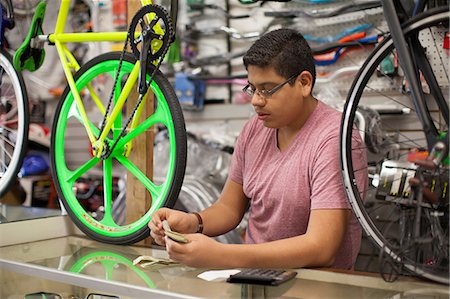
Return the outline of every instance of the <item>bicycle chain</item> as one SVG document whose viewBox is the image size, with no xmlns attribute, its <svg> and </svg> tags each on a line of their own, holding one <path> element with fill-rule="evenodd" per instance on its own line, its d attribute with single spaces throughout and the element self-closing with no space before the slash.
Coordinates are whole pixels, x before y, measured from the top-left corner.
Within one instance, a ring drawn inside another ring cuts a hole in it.
<svg viewBox="0 0 450 299">
<path fill-rule="evenodd" d="M 134 16 L 131 22 L 120 58 L 118 69 L 116 73 L 115 81 L 113 86 L 116 86 L 123 61 L 124 54 L 129 41 L 134 57 L 139 60 L 141 54 L 137 46 L 140 43 L 145 43 L 143 36 L 145 34 L 151 34 L 151 37 L 162 41 L 161 47 L 154 53 L 149 53 L 148 60 L 141 64 L 141 67 L 147 67 L 148 63 L 154 63 L 155 67 L 150 76 L 150 80 L 145 82 L 147 91 L 156 72 L 162 64 L 163 60 L 169 49 L 170 44 L 174 41 L 175 36 L 170 16 L 166 9 L 158 5 L 151 4 L 142 7 Z M 142 101 L 146 92 L 143 94 L 139 93 L 139 98 L 134 108 L 131 112 L 119 136 L 111 147 L 106 146 L 101 157 L 103 160 L 109 157 L 119 141 L 125 134 L 126 130 Z M 100 131 L 102 132 L 106 123 L 106 116 L 108 115 L 114 94 L 114 89 L 113 87 Z M 154 26 L 158 23 L 159 19 L 163 21 L 165 29 L 162 36 L 154 31 Z M 135 40 L 135 33 L 138 25 L 141 25 L 142 31 L 141 37 L 137 40 Z M 151 22 L 147 25 L 144 19 L 147 15 L 152 13 L 156 14 L 151 18 Z"/>
</svg>

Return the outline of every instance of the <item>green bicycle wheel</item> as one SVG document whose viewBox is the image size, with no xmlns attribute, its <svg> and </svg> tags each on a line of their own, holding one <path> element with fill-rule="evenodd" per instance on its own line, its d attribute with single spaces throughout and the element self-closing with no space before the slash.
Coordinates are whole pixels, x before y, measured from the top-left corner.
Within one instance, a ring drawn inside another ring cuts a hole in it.
<svg viewBox="0 0 450 299">
<path fill-rule="evenodd" d="M 51 152 L 52 172 L 59 198 L 71 219 L 88 236 L 97 241 L 114 244 L 131 244 L 146 238 L 149 234 L 148 224 L 154 212 L 162 206 L 173 207 L 180 191 L 184 177 L 186 161 L 186 132 L 182 111 L 172 86 L 158 69 L 155 73 L 150 88 L 154 95 L 151 102 L 148 98 L 142 102 L 143 112 L 131 130 L 127 121 L 134 108 L 134 104 L 125 105 L 115 119 L 114 123 L 106 139 L 105 146 L 112 150 L 107 157 L 99 158 L 92 154 L 92 147 L 85 127 L 90 127 L 95 136 L 99 136 L 101 126 L 112 90 L 112 107 L 116 104 L 119 95 L 135 63 L 135 58 L 125 53 L 115 85 L 116 74 L 120 64 L 120 53 L 115 52 L 101 55 L 86 63 L 74 76 L 76 85 L 81 97 L 81 102 L 89 120 L 86 124 L 70 89 L 66 88 L 56 110 L 52 131 Z M 125 219 L 124 213 L 126 204 L 134 208 L 137 197 L 146 202 L 137 204 L 138 219 Z M 155 148 L 152 136 L 159 132 L 165 132 L 167 142 Z M 139 95 L 133 90 L 126 101 L 130 102 Z M 148 74 L 153 73 L 154 67 L 149 66 Z M 126 125 L 126 134 L 120 134 Z"/>
</svg>

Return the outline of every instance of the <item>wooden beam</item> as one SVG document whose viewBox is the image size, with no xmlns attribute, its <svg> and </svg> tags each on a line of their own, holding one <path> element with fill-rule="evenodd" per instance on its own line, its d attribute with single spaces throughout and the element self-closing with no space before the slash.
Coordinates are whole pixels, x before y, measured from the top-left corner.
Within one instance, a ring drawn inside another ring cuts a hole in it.
<svg viewBox="0 0 450 299">
<path fill-rule="evenodd" d="M 131 223 L 142 217 L 149 209 L 151 205 L 151 196 L 141 182 L 128 171 L 127 177 L 126 202 L 126 222 Z M 130 158 L 133 163 L 138 166 L 140 170 L 150 178 L 152 179 L 153 171 L 153 147 L 154 135 L 153 130 L 150 129 L 133 140 L 133 149 Z M 150 91 L 149 95 L 145 101 L 145 107 L 140 118 L 140 123 L 153 113 L 153 106 L 154 102 L 153 95 Z M 140 9 L 141 5 L 140 1 L 136 0 L 130 0 L 128 3 L 128 11 L 127 16 L 129 24 L 136 11 Z M 131 112 L 134 108 L 138 97 L 137 91 L 137 87 L 135 87 L 133 93 L 127 101 L 127 114 Z M 152 239 L 148 238 L 142 241 L 143 245 L 150 245 Z"/>
</svg>

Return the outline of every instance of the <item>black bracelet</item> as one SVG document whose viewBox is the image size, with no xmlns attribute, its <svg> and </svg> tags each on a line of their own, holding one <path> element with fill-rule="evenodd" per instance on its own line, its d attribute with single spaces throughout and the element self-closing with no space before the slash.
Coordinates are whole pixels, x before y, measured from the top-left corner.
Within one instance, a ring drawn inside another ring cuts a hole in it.
<svg viewBox="0 0 450 299">
<path fill-rule="evenodd" d="M 203 231 L 203 220 L 200 214 L 196 212 L 190 212 L 190 214 L 192 214 L 196 216 L 198 220 L 198 229 L 196 233 L 202 233 Z"/>
</svg>

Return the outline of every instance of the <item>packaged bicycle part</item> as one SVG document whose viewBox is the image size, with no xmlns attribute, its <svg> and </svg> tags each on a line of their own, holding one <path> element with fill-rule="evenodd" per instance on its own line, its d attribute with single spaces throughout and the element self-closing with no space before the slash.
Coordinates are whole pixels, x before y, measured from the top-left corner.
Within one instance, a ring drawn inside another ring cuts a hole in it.
<svg viewBox="0 0 450 299">
<path fill-rule="evenodd" d="M 380 176 L 380 181 L 376 193 L 376 198 L 384 200 L 384 199 L 395 198 L 408 198 L 411 192 L 411 188 L 409 182 L 410 179 L 414 177 L 416 168 L 415 163 L 388 160 L 383 162 L 381 171 Z"/>
<path fill-rule="evenodd" d="M 376 193 L 376 198 L 383 200 L 396 200 L 402 203 L 404 199 L 410 199 L 412 188 L 420 185 L 421 183 L 416 174 L 418 167 L 415 163 L 388 160 L 388 161 L 383 162 L 379 182 Z M 424 205 L 444 203 L 448 201 L 448 169 L 444 169 L 440 172 L 423 171 L 423 178 L 425 201 Z M 407 204 L 408 200 L 403 202 Z"/>
</svg>

